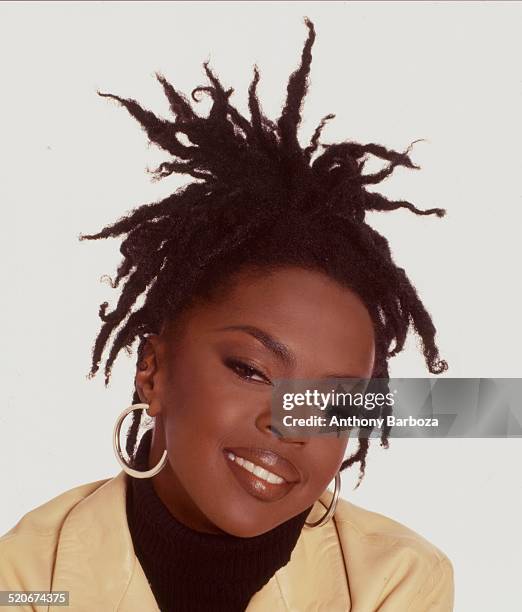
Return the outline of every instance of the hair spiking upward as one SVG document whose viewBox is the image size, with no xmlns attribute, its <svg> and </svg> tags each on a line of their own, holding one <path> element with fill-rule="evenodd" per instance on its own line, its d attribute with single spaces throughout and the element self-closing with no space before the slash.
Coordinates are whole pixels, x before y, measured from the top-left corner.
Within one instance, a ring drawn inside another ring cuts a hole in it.
<svg viewBox="0 0 522 612">
<path fill-rule="evenodd" d="M 298 136 L 302 104 L 307 91 L 315 32 L 313 24 L 305 17 L 308 32 L 299 67 L 289 77 L 285 104 L 276 124 L 263 115 L 256 91 L 260 76 L 257 65 L 248 92 L 249 121 L 229 102 L 233 89 L 225 89 L 206 62 L 204 68 L 211 85 L 196 87 L 190 97 L 199 102 L 198 94 L 209 94 L 213 102 L 207 117 L 197 115 L 190 101 L 157 72 L 175 120 L 162 120 L 133 100 L 106 93 L 97 94 L 117 100 L 142 126 L 150 140 L 173 156 L 152 172 L 155 180 L 173 174 L 187 174 L 195 179 L 161 201 L 143 205 L 95 234 L 80 235 L 80 240 L 124 236 L 120 248 L 123 257 L 112 285 L 115 289 L 125 280 L 116 307 L 109 313 L 107 301 L 98 309 L 102 325 L 93 347 L 90 377 L 95 375 L 109 338 L 115 332 L 104 369 L 107 386 L 114 360 L 122 348 L 129 352 L 138 337 L 138 361 L 148 334 L 160 332 L 163 322 L 173 319 L 197 297 L 207 297 L 243 267 L 275 268 L 286 264 L 322 271 L 359 294 L 373 318 L 376 336 L 376 360 L 373 377 L 388 380 L 388 359 L 402 350 L 410 327 L 420 337 L 423 353 L 429 372 L 439 374 L 447 370 L 447 363 L 439 357 L 432 320 L 403 269 L 394 264 L 387 240 L 364 221 L 366 211 L 389 211 L 403 207 L 416 214 L 444 216 L 443 208 L 423 210 L 406 201 L 391 201 L 379 193 L 366 191 L 366 186 L 380 183 L 398 166 L 416 168 L 409 156 L 411 146 L 402 153 L 378 145 L 345 141 L 333 144 L 319 144 L 321 130 L 335 116 L 329 113 L 319 122 L 306 149 L 300 146 Z M 341 465 L 343 469 L 358 461 L 363 478 L 371 429 L 359 430 L 359 449 Z M 134 413 L 125 448 L 131 457 L 134 453 L 141 413 Z M 386 161 L 387 165 L 379 172 L 363 174 L 364 164 L 369 154 Z M 131 310 L 139 296 L 146 293 L 142 307 Z M 381 443 L 387 447 L 389 429 L 382 430 Z M 141 401 L 134 390 L 133 403 Z"/>
</svg>

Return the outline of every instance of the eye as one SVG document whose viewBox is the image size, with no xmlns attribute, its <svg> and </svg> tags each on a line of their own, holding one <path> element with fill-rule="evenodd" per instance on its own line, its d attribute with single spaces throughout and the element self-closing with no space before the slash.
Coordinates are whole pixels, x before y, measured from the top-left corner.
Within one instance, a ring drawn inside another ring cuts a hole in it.
<svg viewBox="0 0 522 612">
<path fill-rule="evenodd" d="M 256 368 L 249 364 L 240 360 L 231 358 L 226 360 L 225 361 L 225 365 L 237 374 L 240 378 L 254 382 L 259 382 L 271 384 L 270 380 L 261 372 Z"/>
</svg>

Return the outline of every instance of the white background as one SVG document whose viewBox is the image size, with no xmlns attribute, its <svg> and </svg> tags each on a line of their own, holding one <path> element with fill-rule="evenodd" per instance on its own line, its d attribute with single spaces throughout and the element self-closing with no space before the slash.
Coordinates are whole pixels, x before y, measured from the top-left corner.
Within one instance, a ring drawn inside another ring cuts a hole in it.
<svg viewBox="0 0 522 612">
<path fill-rule="evenodd" d="M 411 152 L 422 171 L 399 169 L 378 189 L 391 198 L 409 199 L 421 208 L 446 207 L 447 217 L 418 217 L 406 211 L 368 214 L 368 221 L 388 237 L 397 263 L 405 268 L 437 325 L 439 349 L 450 365 L 447 377 L 521 377 L 520 194 L 522 4 L 518 3 L 416 3 L 240 2 L 152 3 L 4 3 L 0 5 L 1 108 L 0 123 L 2 299 L 3 347 L 1 361 L 3 404 L 0 414 L 0 457 L 2 494 L 0 532 L 6 531 L 28 510 L 73 486 L 111 476 L 120 471 L 112 452 L 112 428 L 117 415 L 131 403 L 134 359 L 121 352 L 106 390 L 101 376 L 87 381 L 92 344 L 99 328 L 98 305 L 106 299 L 113 305 L 117 292 L 98 280 L 102 274 L 113 274 L 119 261 L 119 241 L 78 242 L 78 233 L 93 233 L 138 205 L 159 200 L 181 183 L 175 176 L 154 184 L 145 171 L 169 157 L 151 145 L 139 126 L 116 102 L 97 96 L 96 89 L 133 98 L 163 117 L 169 117 L 168 105 L 153 71 L 160 71 L 182 92 L 207 83 L 201 62 L 207 60 L 226 86 L 236 88 L 232 100 L 245 114 L 247 90 L 256 62 L 262 72 L 258 91 L 265 114 L 277 119 L 284 99 L 288 76 L 296 68 L 308 31 L 302 17 L 311 17 L 317 32 L 301 136 L 305 144 L 321 118 L 331 111 L 337 115 L 324 130 L 322 141 L 357 140 L 404 150 L 413 139 L 427 138 Z M 521 440 L 393 440 L 389 451 L 373 445 L 363 486 L 354 493 L 355 473 L 344 476 L 342 495 L 354 502 L 402 521 L 446 551 L 455 566 L 457 612 L 515 611 L 520 607 L 522 485 L 520 476 Z M 411 337 L 406 351 L 389 362 L 392 377 L 426 376 L 423 358 Z M 208 111 L 208 99 L 202 98 L 201 113 Z"/>
</svg>

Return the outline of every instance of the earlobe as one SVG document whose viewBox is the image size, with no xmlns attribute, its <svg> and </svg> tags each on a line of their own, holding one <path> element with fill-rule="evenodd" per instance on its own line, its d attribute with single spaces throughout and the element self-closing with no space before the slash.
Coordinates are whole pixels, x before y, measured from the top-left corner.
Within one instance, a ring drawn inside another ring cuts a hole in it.
<svg viewBox="0 0 522 612">
<path fill-rule="evenodd" d="M 158 370 L 157 363 L 157 345 L 154 338 L 149 337 L 144 347 L 137 365 L 137 370 L 135 376 L 135 388 L 142 403 L 146 403 L 150 405 L 149 413 L 156 412 L 154 408 L 155 404 L 154 400 L 155 376 Z"/>
<path fill-rule="evenodd" d="M 143 379 L 141 375 L 143 369 L 138 366 L 138 371 L 135 376 L 134 384 L 135 390 L 138 396 L 141 403 L 149 403 L 148 394 L 144 390 L 144 384 Z"/>
</svg>

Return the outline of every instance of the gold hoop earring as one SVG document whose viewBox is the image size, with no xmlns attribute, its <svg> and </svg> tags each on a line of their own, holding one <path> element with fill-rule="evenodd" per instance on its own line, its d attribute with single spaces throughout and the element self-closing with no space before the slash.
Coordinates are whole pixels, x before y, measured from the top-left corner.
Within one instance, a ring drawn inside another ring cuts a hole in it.
<svg viewBox="0 0 522 612">
<path fill-rule="evenodd" d="M 325 514 L 318 520 L 312 523 L 305 522 L 306 526 L 311 528 L 318 527 L 322 526 L 327 523 L 334 514 L 337 506 L 338 500 L 340 494 L 341 484 L 341 477 L 338 471 L 335 476 L 335 486 L 333 495 L 332 500 Z"/>
<path fill-rule="evenodd" d="M 123 470 L 130 476 L 137 478 L 149 478 L 157 474 L 167 463 L 167 451 L 165 449 L 159 462 L 151 469 L 144 471 L 137 470 L 130 467 L 126 462 L 122 453 L 120 442 L 120 432 L 123 421 L 128 414 L 135 410 L 144 410 L 146 415 L 150 417 L 147 411 L 149 407 L 149 404 L 143 403 L 138 403 L 130 406 L 120 414 L 116 422 L 113 433 L 113 446 L 116 457 Z"/>
</svg>

